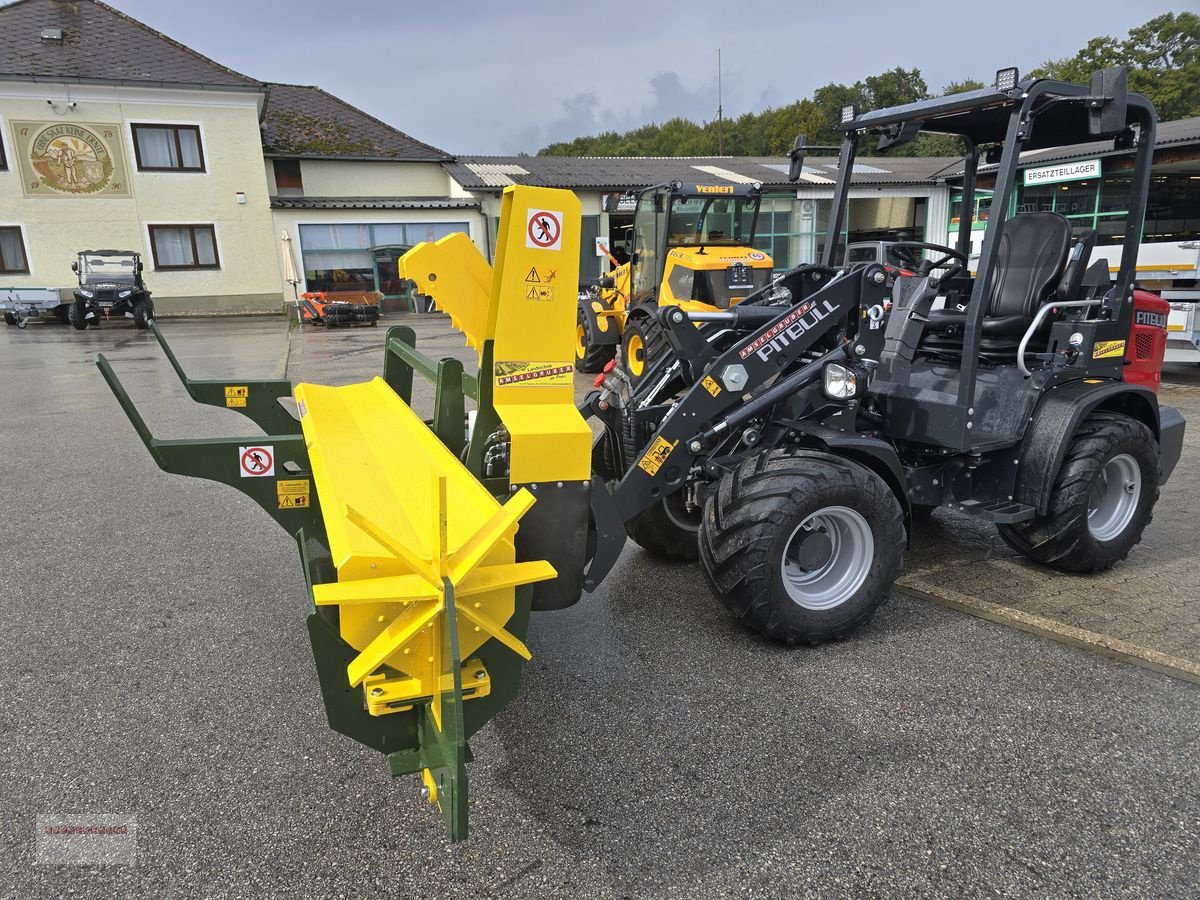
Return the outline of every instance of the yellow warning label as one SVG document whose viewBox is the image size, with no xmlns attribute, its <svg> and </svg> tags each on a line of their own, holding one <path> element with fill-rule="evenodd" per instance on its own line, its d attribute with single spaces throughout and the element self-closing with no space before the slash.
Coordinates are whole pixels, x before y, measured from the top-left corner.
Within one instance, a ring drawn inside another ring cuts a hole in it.
<svg viewBox="0 0 1200 900">
<path fill-rule="evenodd" d="M 568 362 L 561 363 L 539 362 L 519 362 L 510 361 L 495 363 L 495 385 L 502 386 L 528 382 L 541 386 L 569 386 L 573 384 L 573 365 Z"/>
<path fill-rule="evenodd" d="M 248 386 L 225 386 L 224 390 L 225 404 L 227 408 L 243 408 L 247 406 Z"/>
<path fill-rule="evenodd" d="M 1093 355 L 1093 359 L 1107 358 L 1121 356 L 1124 354 L 1126 342 L 1123 340 L 1118 341 L 1102 341 L 1094 344 Z"/>
<path fill-rule="evenodd" d="M 650 449 L 639 462 L 638 466 L 650 475 L 654 476 L 672 453 L 679 441 L 669 442 L 660 436 L 656 438 Z"/>
<path fill-rule="evenodd" d="M 277 480 L 278 509 L 306 508 L 310 506 L 310 479 L 296 479 L 294 480 Z"/>
<path fill-rule="evenodd" d="M 702 380 L 702 386 L 709 392 L 711 396 L 716 397 L 721 393 L 721 387 L 710 374 Z"/>
<path fill-rule="evenodd" d="M 536 267 L 531 267 L 525 278 L 526 283 L 540 283 L 541 279 L 537 271 Z"/>
</svg>

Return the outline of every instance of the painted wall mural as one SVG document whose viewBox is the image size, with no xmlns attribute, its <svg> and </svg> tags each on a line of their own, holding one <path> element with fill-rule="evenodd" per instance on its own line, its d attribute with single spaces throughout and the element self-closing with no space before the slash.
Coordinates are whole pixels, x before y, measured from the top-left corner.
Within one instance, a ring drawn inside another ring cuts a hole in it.
<svg viewBox="0 0 1200 900">
<path fill-rule="evenodd" d="M 11 124 L 21 170 L 23 190 L 27 197 L 131 197 L 120 126 L 112 124 L 13 121 Z"/>
</svg>

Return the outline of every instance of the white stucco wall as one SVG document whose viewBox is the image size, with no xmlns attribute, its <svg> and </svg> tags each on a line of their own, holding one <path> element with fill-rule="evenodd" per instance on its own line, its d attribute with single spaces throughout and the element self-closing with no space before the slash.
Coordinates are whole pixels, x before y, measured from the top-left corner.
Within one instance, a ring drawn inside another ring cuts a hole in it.
<svg viewBox="0 0 1200 900">
<path fill-rule="evenodd" d="M 258 124 L 259 96 L 254 93 L 73 85 L 69 100 L 62 86 L 13 82 L 0 84 L 0 128 L 3 132 L 10 169 L 0 172 L 0 223 L 22 225 L 31 274 L 0 277 L 5 285 L 68 287 L 76 282 L 69 266 L 80 248 L 140 249 L 146 262 L 146 280 L 162 313 L 278 309 L 282 298 L 279 266 Z M 118 125 L 132 197 L 25 197 L 16 157 L 18 143 L 10 125 L 14 119 L 50 124 L 97 123 Z M 138 173 L 129 123 L 197 124 L 201 132 L 206 172 Z M 219 270 L 154 271 L 147 224 L 213 224 L 220 266 Z"/>
</svg>

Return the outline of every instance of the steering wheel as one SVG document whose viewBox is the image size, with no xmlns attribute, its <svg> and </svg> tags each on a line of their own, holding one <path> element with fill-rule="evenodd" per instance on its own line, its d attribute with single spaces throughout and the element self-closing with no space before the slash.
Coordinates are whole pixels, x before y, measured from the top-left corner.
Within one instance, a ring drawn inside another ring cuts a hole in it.
<svg viewBox="0 0 1200 900">
<path fill-rule="evenodd" d="M 946 280 L 957 275 L 968 266 L 967 256 L 954 248 L 931 243 L 911 241 L 902 241 L 891 243 L 888 249 L 914 268 L 919 276 L 925 276 L 938 269 L 945 269 L 945 273 L 941 276 L 942 280 Z M 929 250 L 942 255 L 935 259 L 922 258 L 918 252 L 923 250 Z"/>
</svg>

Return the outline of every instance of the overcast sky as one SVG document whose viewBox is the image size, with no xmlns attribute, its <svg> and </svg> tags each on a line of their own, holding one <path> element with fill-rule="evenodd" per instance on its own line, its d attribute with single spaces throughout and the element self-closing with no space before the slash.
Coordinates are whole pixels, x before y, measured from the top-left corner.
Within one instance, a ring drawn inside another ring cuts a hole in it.
<svg viewBox="0 0 1200 900">
<path fill-rule="evenodd" d="M 108 0 L 113 6 L 234 69 L 261 80 L 316 84 L 419 139 L 456 154 L 532 153 L 549 142 L 683 116 L 700 122 L 717 117 L 717 49 L 722 48 L 725 117 L 789 103 L 830 82 L 849 83 L 896 66 L 919 68 L 935 93 L 950 81 L 974 77 L 989 83 L 996 69 L 1015 64 L 1024 70 L 1049 59 L 1071 55 L 1097 34 L 1125 35 L 1130 28 L 1164 12 L 1188 9 L 1191 4 L 1106 0 L 1017 4 L 915 0 L 827 0 L 819 4 L 739 0 L 676 2 L 540 2 L 536 0 L 420 2 L 370 0 Z"/>
</svg>

